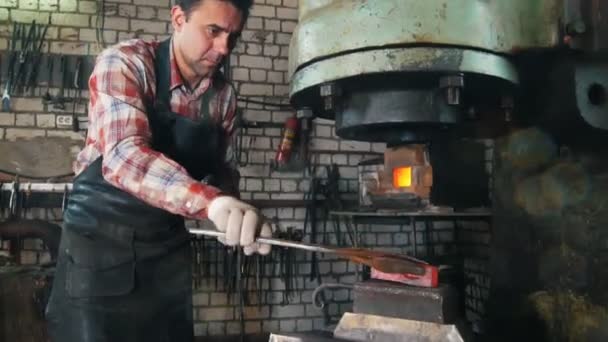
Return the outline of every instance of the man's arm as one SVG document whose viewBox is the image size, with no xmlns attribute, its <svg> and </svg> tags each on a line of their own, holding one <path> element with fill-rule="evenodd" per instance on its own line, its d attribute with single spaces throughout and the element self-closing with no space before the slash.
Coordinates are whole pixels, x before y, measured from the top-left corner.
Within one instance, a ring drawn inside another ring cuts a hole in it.
<svg viewBox="0 0 608 342">
<path fill-rule="evenodd" d="M 210 201 L 219 196 L 220 190 L 212 186 L 202 184 L 191 178 L 184 168 L 166 156 L 150 148 L 149 144 L 151 136 L 146 110 L 145 94 L 147 90 L 146 77 L 150 77 L 152 70 L 147 70 L 144 62 L 134 57 L 128 56 L 119 51 L 113 51 L 100 56 L 89 82 L 90 94 L 90 112 L 91 128 L 95 131 L 89 135 L 89 139 L 96 139 L 95 143 L 103 156 L 102 172 L 106 181 L 151 205 L 186 217 L 200 219 L 207 217 L 206 209 Z"/>
</svg>

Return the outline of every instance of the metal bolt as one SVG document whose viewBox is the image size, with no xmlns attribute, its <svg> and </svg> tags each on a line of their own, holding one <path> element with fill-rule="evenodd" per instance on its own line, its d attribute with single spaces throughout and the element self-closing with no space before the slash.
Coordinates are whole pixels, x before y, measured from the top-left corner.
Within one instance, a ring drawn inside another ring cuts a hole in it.
<svg viewBox="0 0 608 342">
<path fill-rule="evenodd" d="M 444 89 L 445 99 L 447 104 L 455 106 L 461 104 L 461 100 L 462 94 L 461 92 L 464 87 L 464 78 L 463 74 L 459 74 L 455 75 L 451 75 L 440 77 L 440 88 Z"/>
<path fill-rule="evenodd" d="M 506 122 L 511 122 L 512 120 L 514 105 L 514 100 L 512 96 L 510 95 L 503 95 L 501 98 L 501 107 L 503 110 L 504 114 L 504 118 Z"/>
<path fill-rule="evenodd" d="M 301 108 L 296 111 L 296 117 L 299 119 L 304 119 L 302 118 L 310 119 L 314 117 L 313 111 L 309 108 L 308 107 L 305 107 Z"/>
</svg>

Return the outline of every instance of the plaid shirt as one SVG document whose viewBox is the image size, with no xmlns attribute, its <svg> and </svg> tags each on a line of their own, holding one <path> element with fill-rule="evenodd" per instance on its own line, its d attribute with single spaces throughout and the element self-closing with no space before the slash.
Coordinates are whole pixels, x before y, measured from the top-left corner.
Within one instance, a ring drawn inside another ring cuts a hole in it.
<svg viewBox="0 0 608 342">
<path fill-rule="evenodd" d="M 201 183 L 190 177 L 184 168 L 164 155 L 150 148 L 151 133 L 146 112 L 147 105 L 152 104 L 156 94 L 156 82 L 154 68 L 155 49 L 159 43 L 140 40 L 128 40 L 106 50 L 98 56 L 94 70 L 89 80 L 90 101 L 89 106 L 89 127 L 84 149 L 78 155 L 73 169 L 77 175 L 99 157 L 103 156 L 102 172 L 105 180 L 151 205 L 190 218 L 205 219 L 208 203 L 220 193 L 219 189 Z M 201 95 L 210 87 L 211 78 L 203 79 L 195 89 L 190 90 L 181 77 L 171 48 L 170 57 L 171 74 L 170 89 L 170 106 L 172 111 L 193 119 L 199 118 Z M 210 102 L 211 117 L 222 122 L 228 144 L 234 131 L 236 96 L 231 86 L 226 84 Z M 233 155 L 228 151 L 227 156 Z"/>
</svg>

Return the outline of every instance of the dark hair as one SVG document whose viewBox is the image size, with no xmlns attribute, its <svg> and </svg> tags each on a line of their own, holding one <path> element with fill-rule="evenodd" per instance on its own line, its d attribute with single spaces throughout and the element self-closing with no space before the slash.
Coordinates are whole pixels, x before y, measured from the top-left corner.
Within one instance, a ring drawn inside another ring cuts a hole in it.
<svg viewBox="0 0 608 342">
<path fill-rule="evenodd" d="M 253 5 L 253 0 L 217 0 L 220 1 L 224 1 L 230 3 L 242 13 L 244 21 L 248 18 L 251 8 Z M 175 0 L 175 5 L 180 6 L 187 16 L 189 18 L 191 11 L 203 1 L 206 0 Z"/>
</svg>

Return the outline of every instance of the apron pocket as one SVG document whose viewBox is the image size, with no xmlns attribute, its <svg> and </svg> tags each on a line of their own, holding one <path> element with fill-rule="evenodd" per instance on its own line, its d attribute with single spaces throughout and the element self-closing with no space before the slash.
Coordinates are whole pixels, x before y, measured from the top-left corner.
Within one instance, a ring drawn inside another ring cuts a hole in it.
<svg viewBox="0 0 608 342">
<path fill-rule="evenodd" d="M 132 291 L 135 283 L 135 262 L 133 244 L 133 235 L 132 231 L 122 236 L 125 240 L 119 243 L 98 237 L 84 236 L 76 233 L 68 233 L 66 251 L 67 256 L 66 275 L 66 290 L 69 296 L 76 298 L 125 295 Z M 130 235 L 130 242 L 126 241 Z"/>
</svg>

